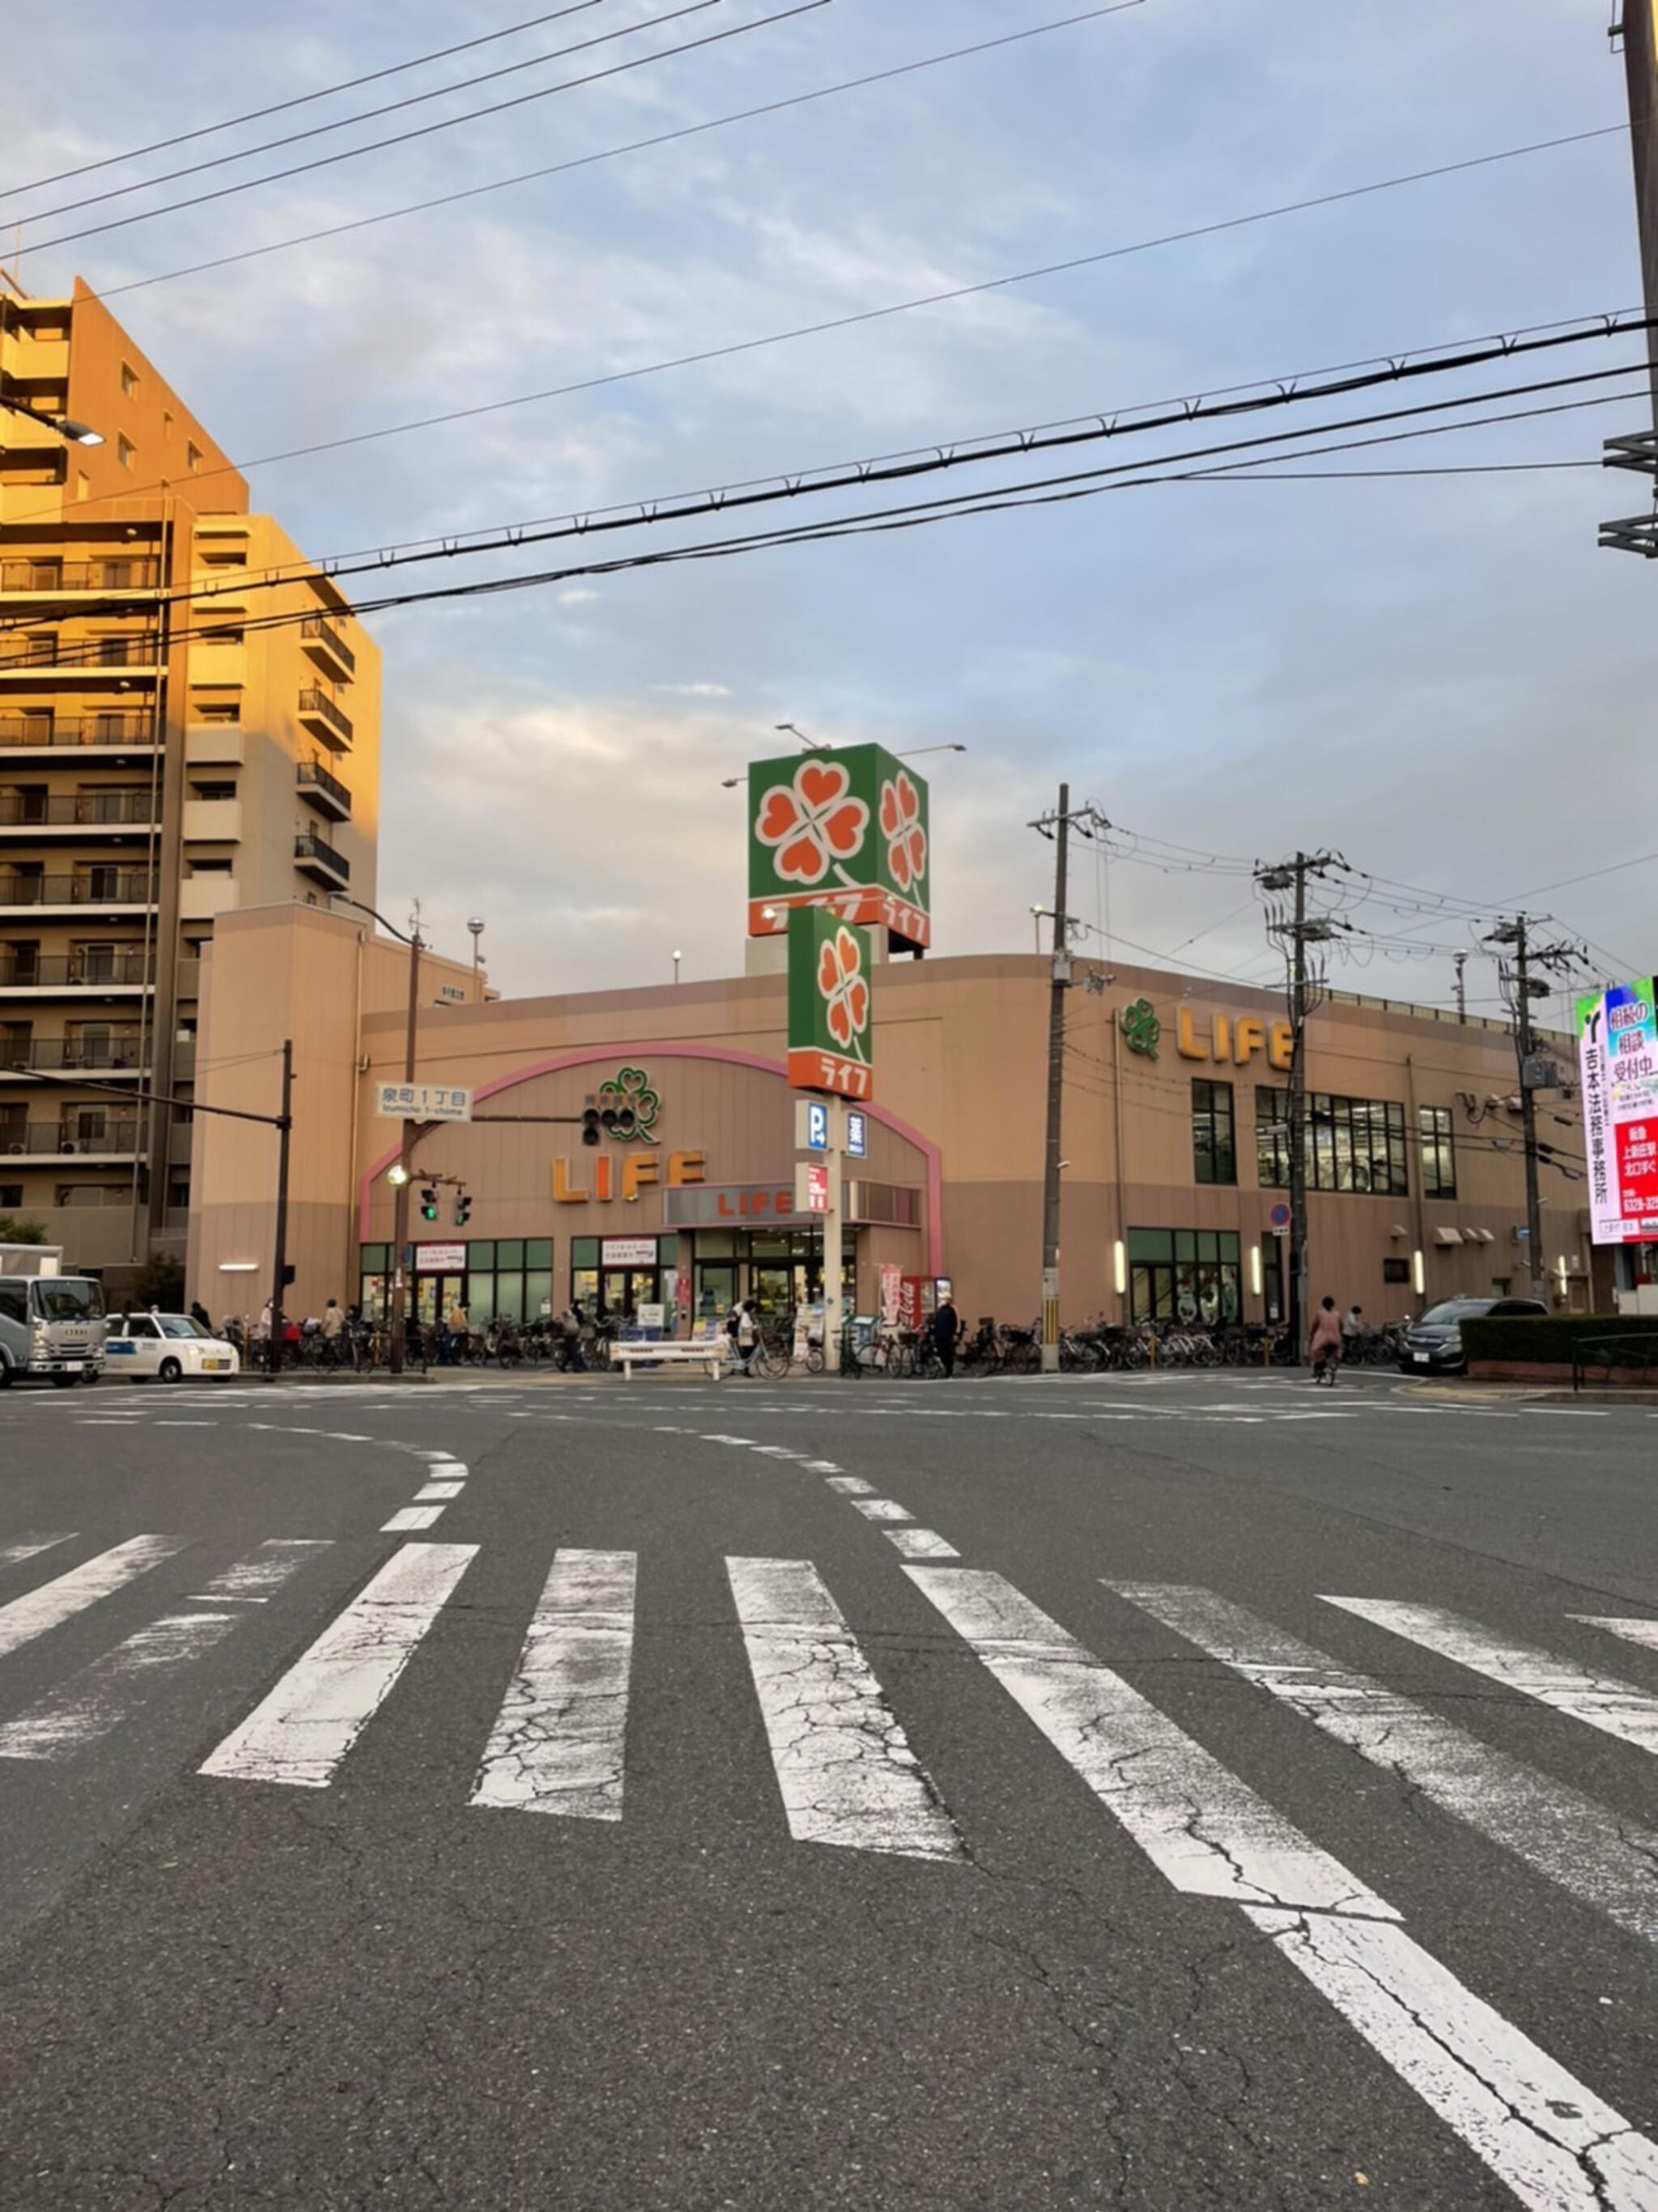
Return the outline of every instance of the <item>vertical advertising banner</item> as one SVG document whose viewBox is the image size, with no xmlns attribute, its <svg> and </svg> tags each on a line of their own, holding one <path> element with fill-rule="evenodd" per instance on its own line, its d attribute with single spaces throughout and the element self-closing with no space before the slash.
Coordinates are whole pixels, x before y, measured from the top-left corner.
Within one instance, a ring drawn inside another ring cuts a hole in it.
<svg viewBox="0 0 1658 2212">
<path fill-rule="evenodd" d="M 1576 1005 L 1580 1073 L 1588 1164 L 1592 1238 L 1596 1244 L 1658 1240 L 1658 1024 L 1655 1020 L 1654 978 L 1649 976 L 1580 998 Z"/>
<path fill-rule="evenodd" d="M 788 922 L 788 1075 L 793 1086 L 866 1102 L 872 1095 L 872 994 L 868 939 L 825 908 L 807 906 L 793 908 Z"/>
<path fill-rule="evenodd" d="M 931 944 L 929 798 L 926 782 L 880 746 L 867 744 L 754 763 L 749 770 L 749 935 L 782 934 L 792 910 L 800 906 L 822 907 L 853 927 L 883 927 L 900 949 L 925 948 Z"/>
</svg>

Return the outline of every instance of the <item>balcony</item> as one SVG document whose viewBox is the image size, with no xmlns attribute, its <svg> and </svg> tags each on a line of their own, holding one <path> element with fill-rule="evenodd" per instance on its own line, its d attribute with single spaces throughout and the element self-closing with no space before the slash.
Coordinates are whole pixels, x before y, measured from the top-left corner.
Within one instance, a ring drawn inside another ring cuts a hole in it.
<svg viewBox="0 0 1658 2212">
<path fill-rule="evenodd" d="M 182 835 L 185 842 L 239 842 L 242 836 L 242 806 L 237 799 L 188 799 L 185 802 Z"/>
<path fill-rule="evenodd" d="M 154 721 L 148 714 L 108 713 L 77 717 L 58 717 L 48 714 L 0 716 L 0 759 L 12 750 L 29 755 L 33 765 L 39 756 L 93 749 L 119 753 L 152 750 L 155 740 Z"/>
<path fill-rule="evenodd" d="M 21 1159 L 52 1161 L 69 1157 L 89 1157 L 101 1160 L 133 1159 L 137 1152 L 138 1124 L 135 1122 L 106 1122 L 101 1132 L 88 1134 L 78 1125 L 0 1123 L 0 1156 L 14 1162 Z"/>
<path fill-rule="evenodd" d="M 23 795 L 0 793 L 0 830 L 21 828 L 94 830 L 153 826 L 160 802 L 159 793 L 153 801 L 149 793 L 90 792 L 68 794 Z"/>
<path fill-rule="evenodd" d="M 349 864 L 313 830 L 297 835 L 295 841 L 295 866 L 299 872 L 328 890 L 343 889 L 349 884 Z"/>
<path fill-rule="evenodd" d="M 73 594 L 106 595 L 158 590 L 160 584 L 160 563 L 154 558 L 122 556 L 79 562 L 34 559 L 0 562 L 0 597 L 45 596 L 58 599 Z"/>
<path fill-rule="evenodd" d="M 351 794 L 345 786 L 319 762 L 304 762 L 298 764 L 296 781 L 300 798 L 335 823 L 349 821 L 352 809 Z"/>
<path fill-rule="evenodd" d="M 222 913 L 235 909 L 240 904 L 240 884 L 235 876 L 229 869 L 202 871 L 185 878 L 179 886 L 179 919 L 184 921 L 211 921 Z"/>
<path fill-rule="evenodd" d="M 155 902 L 154 883 L 148 873 L 100 867 L 75 874 L 44 875 L 0 872 L 0 912 L 59 909 L 74 912 L 141 910 Z"/>
<path fill-rule="evenodd" d="M 116 636 L 64 637 L 54 632 L 51 636 L 0 635 L 0 680 L 16 679 L 26 684 L 38 684 L 51 678 L 102 680 L 111 668 L 155 676 L 161 672 L 161 642 L 158 632 Z"/>
<path fill-rule="evenodd" d="M 352 721 L 327 693 L 316 687 L 307 687 L 299 693 L 298 718 L 305 727 L 337 752 L 351 745 L 354 732 Z"/>
<path fill-rule="evenodd" d="M 0 1065 L 15 1071 L 47 1073 L 80 1073 L 140 1076 L 154 1053 L 137 1030 L 118 1031 L 104 1027 L 84 1035 L 34 1040 L 24 1045 L 0 1046 Z"/>
<path fill-rule="evenodd" d="M 143 990 L 154 982 L 154 962 L 140 950 L 100 950 L 67 954 L 23 954 L 0 951 L 0 990 L 52 992 L 65 989 L 98 991 Z"/>
<path fill-rule="evenodd" d="M 301 634 L 302 648 L 317 666 L 336 681 L 346 681 L 355 675 L 355 656 L 338 629 L 324 617 L 312 617 L 302 621 Z"/>
</svg>

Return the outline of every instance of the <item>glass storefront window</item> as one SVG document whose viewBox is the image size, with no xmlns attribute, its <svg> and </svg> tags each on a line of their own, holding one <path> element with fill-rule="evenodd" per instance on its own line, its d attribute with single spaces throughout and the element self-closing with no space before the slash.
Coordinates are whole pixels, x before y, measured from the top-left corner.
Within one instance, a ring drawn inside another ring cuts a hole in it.
<svg viewBox="0 0 1658 2212">
<path fill-rule="evenodd" d="M 1233 1185 L 1237 1181 L 1234 1129 L 1234 1096 L 1231 1083 L 1194 1079 L 1191 1084 L 1194 1180 L 1199 1184 Z"/>
<path fill-rule="evenodd" d="M 1400 1103 L 1312 1093 L 1306 1101 L 1305 1154 L 1309 1189 L 1401 1197 L 1409 1196 L 1404 1108 Z M 1262 1188 L 1287 1188 L 1290 1179 L 1289 1101 L 1286 1091 L 1262 1086 L 1254 1092 L 1258 1179 Z"/>
<path fill-rule="evenodd" d="M 521 1268 L 525 1262 L 523 1240 L 501 1240 L 495 1249 L 495 1264 L 500 1270 L 511 1271 Z"/>
<path fill-rule="evenodd" d="M 1170 1321 L 1193 1325 L 1228 1326 L 1242 1316 L 1240 1239 L 1235 1231 L 1130 1230 L 1127 1239 L 1130 1269 L 1130 1314 L 1133 1322 Z"/>
</svg>

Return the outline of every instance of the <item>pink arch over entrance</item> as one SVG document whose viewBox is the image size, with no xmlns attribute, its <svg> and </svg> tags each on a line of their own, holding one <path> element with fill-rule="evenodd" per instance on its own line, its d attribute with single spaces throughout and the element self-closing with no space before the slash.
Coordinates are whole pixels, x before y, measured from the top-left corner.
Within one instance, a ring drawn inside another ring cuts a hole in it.
<svg viewBox="0 0 1658 2212">
<path fill-rule="evenodd" d="M 477 1089 L 474 1097 L 480 1102 L 546 1075 L 582 1066 L 642 1059 L 706 1060 L 750 1069 L 786 1080 L 787 1067 L 776 1060 L 716 1047 L 672 1042 L 583 1048 L 503 1076 Z M 927 1273 L 934 1277 L 943 1273 L 941 1155 L 937 1145 L 915 1128 L 875 1104 L 863 1108 L 872 1119 L 915 1146 L 922 1154 L 926 1164 Z M 397 1159 L 400 1147 L 395 1145 L 366 1167 L 361 1176 L 359 1199 L 359 1243 L 367 1243 L 373 1184 Z"/>
</svg>

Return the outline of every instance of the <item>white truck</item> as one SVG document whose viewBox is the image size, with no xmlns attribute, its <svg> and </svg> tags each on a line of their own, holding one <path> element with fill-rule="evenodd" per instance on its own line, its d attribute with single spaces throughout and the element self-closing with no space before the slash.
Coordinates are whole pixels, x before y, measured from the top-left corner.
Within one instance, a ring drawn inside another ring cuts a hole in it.
<svg viewBox="0 0 1658 2212">
<path fill-rule="evenodd" d="M 58 1273 L 57 1255 L 41 1247 L 0 1246 L 0 1390 L 19 1377 L 50 1379 L 58 1388 L 97 1382 L 104 1359 L 105 1308 L 101 1285 L 96 1279 Z"/>
</svg>

